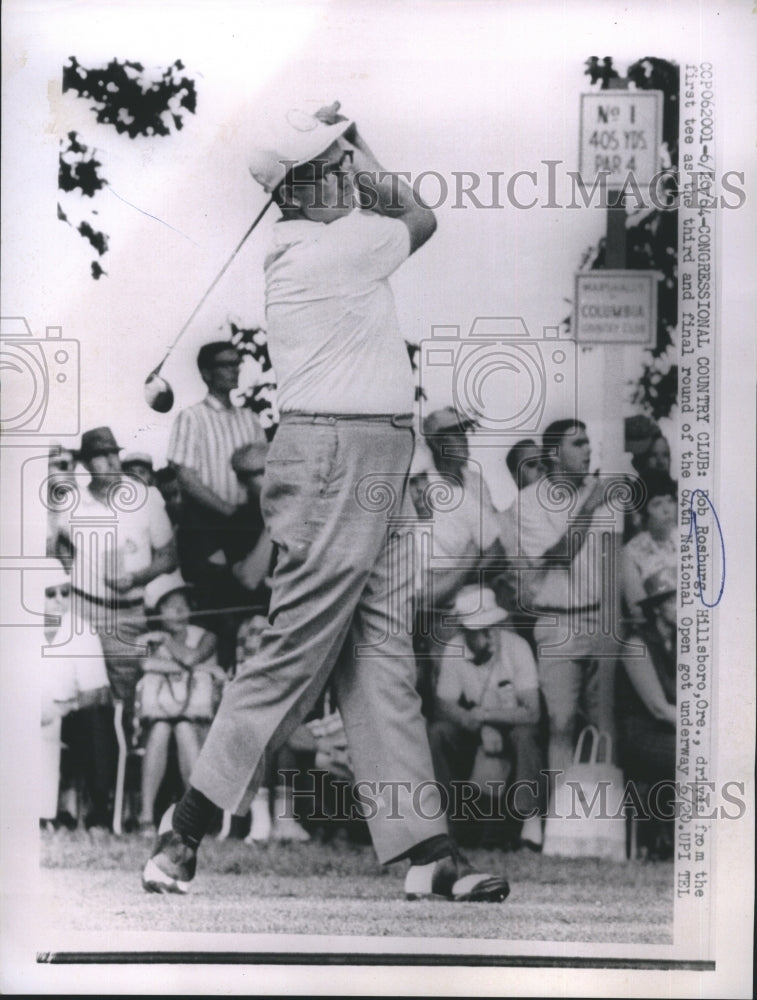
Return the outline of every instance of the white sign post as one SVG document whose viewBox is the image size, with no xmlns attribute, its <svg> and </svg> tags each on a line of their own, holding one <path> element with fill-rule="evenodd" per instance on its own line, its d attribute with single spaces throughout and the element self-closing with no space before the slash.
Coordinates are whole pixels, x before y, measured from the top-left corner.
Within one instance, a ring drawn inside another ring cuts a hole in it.
<svg viewBox="0 0 757 1000">
<path fill-rule="evenodd" d="M 623 188 L 630 174 L 639 186 L 648 185 L 659 171 L 659 152 L 662 139 L 662 91 L 631 91 L 614 89 L 581 95 L 579 170 L 583 182 L 591 183 L 604 173 L 607 188 Z"/>
<path fill-rule="evenodd" d="M 621 471 L 624 467 L 623 413 L 619 406 L 623 398 L 624 378 L 623 365 L 624 345 L 654 344 L 657 320 L 656 295 L 657 273 L 625 270 L 626 213 L 623 201 L 623 191 L 648 186 L 659 172 L 663 101 L 662 91 L 628 91 L 626 78 L 613 79 L 609 89 L 581 95 L 579 170 L 584 185 L 599 183 L 609 193 L 604 268 L 576 275 L 575 303 L 573 327 L 577 341 L 602 345 L 602 442 L 603 464 L 606 471 Z"/>
</svg>

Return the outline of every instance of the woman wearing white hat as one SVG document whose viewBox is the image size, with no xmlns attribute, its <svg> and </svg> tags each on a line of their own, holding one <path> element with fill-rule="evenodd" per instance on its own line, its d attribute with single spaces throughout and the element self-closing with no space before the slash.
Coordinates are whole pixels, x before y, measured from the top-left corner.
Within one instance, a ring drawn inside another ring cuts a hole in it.
<svg viewBox="0 0 757 1000">
<path fill-rule="evenodd" d="M 157 628 L 141 637 L 151 653 L 144 662 L 144 674 L 137 687 L 137 707 L 141 721 L 147 732 L 142 766 L 140 832 L 146 835 L 154 834 L 153 809 L 167 768 L 171 739 L 175 742 L 178 766 L 183 780 L 187 783 L 200 749 L 200 725 L 211 721 L 215 705 L 214 683 L 222 684 L 226 677 L 216 661 L 216 636 L 191 622 L 190 588 L 179 571 L 161 575 L 147 585 L 145 595 L 147 606 L 155 612 Z"/>
</svg>

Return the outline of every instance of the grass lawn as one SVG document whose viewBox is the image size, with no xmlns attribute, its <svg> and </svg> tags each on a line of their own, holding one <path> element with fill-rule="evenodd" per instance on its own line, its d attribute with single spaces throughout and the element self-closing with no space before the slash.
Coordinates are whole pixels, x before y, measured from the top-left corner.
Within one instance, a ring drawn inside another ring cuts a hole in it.
<svg viewBox="0 0 757 1000">
<path fill-rule="evenodd" d="M 141 837 L 61 831 L 41 834 L 42 892 L 54 925 L 63 931 L 220 932 L 240 934 L 285 934 L 471 938 L 536 941 L 614 942 L 663 944 L 672 943 L 673 911 L 673 862 L 633 862 L 618 864 L 599 860 L 546 858 L 526 852 L 510 853 L 477 849 L 465 852 L 477 868 L 507 872 L 512 894 L 503 905 L 405 901 L 402 892 L 406 863 L 381 869 L 370 847 L 345 843 L 273 844 L 251 847 L 236 839 L 219 842 L 210 837 L 202 844 L 197 876 L 188 897 L 144 894 L 140 885 L 140 872 L 151 843 Z"/>
</svg>

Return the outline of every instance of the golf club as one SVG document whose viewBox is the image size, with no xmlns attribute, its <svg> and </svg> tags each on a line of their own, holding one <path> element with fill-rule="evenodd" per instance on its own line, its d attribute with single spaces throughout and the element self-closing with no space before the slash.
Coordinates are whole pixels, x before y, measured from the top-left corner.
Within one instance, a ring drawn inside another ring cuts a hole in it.
<svg viewBox="0 0 757 1000">
<path fill-rule="evenodd" d="M 147 403 L 156 412 L 165 413 L 171 410 L 174 400 L 173 390 L 168 382 L 160 373 L 170 354 L 193 320 L 206 300 L 228 268 L 247 239 L 258 224 L 273 201 L 272 197 L 266 203 L 243 237 L 188 319 L 184 324 L 163 358 L 153 371 L 147 377 L 144 384 L 144 396 Z"/>
</svg>

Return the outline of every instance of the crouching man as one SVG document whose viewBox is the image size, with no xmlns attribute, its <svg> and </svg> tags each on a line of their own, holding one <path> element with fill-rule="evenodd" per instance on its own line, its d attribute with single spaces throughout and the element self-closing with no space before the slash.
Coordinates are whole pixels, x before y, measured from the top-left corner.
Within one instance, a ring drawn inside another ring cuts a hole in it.
<svg viewBox="0 0 757 1000">
<path fill-rule="evenodd" d="M 540 700 L 535 659 L 527 642 L 513 631 L 502 627 L 508 613 L 496 605 L 493 591 L 473 585 L 462 588 L 455 599 L 454 612 L 459 621 L 463 647 L 462 656 L 451 651 L 442 658 L 435 699 L 434 719 L 429 726 L 429 737 L 437 778 L 447 789 L 452 817 L 458 817 L 461 801 L 456 782 L 469 780 L 479 786 L 483 798 L 495 798 L 487 803 L 478 796 L 478 807 L 485 817 L 505 816 L 504 808 L 522 822 L 520 845 L 538 851 L 542 843 L 542 822 L 537 809 L 541 800 L 542 754 L 539 739 Z M 513 801 L 503 800 L 501 794 L 508 779 L 513 778 Z"/>
</svg>

